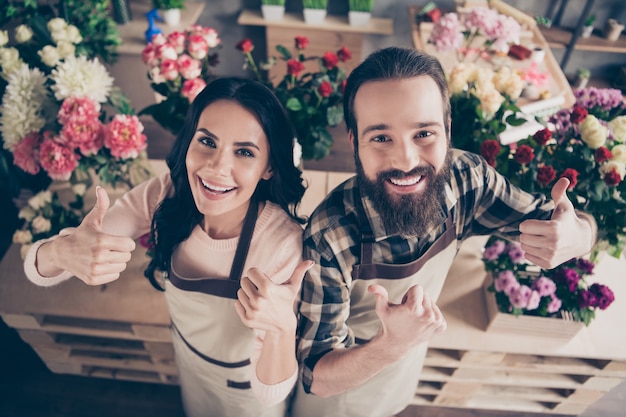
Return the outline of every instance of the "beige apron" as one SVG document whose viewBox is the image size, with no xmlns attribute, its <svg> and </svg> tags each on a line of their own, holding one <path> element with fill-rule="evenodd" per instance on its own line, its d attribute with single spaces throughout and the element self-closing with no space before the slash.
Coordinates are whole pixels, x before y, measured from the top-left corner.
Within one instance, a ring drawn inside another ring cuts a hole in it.
<svg viewBox="0 0 626 417">
<path fill-rule="evenodd" d="M 380 322 L 375 312 L 375 297 L 367 291 L 368 285 L 377 284 L 387 288 L 390 302 L 400 303 L 408 288 L 416 284 L 421 284 L 432 300 L 436 300 L 441 292 L 448 270 L 458 250 L 455 230 L 452 220 L 452 214 L 448 213 L 445 231 L 420 258 L 408 264 L 398 265 L 372 263 L 372 247 L 373 237 L 368 224 L 361 226 L 366 229 L 362 236 L 361 255 L 361 264 L 354 267 L 352 275 L 351 302 L 350 316 L 347 323 L 354 333 L 357 344 L 366 343 L 378 333 Z M 389 417 L 402 411 L 414 398 L 419 377 L 427 350 L 427 343 L 423 343 L 397 362 L 386 368 L 362 385 L 347 392 L 327 398 L 322 398 L 304 392 L 301 381 L 297 385 L 297 389 L 292 405 L 292 417 Z M 357 205 L 357 209 L 364 216 L 363 208 Z"/>
<path fill-rule="evenodd" d="M 242 323 L 236 312 L 234 305 L 240 285 L 239 281 L 243 270 L 256 220 L 258 205 L 251 201 L 239 240 L 229 278 L 184 279 L 175 273 L 174 268 L 170 269 L 169 278 L 166 282 L 166 292 L 168 297 L 180 297 L 178 302 L 200 303 L 202 310 L 200 317 L 177 317 L 172 319 L 172 331 L 184 408 L 187 417 L 284 417 L 286 410 L 286 401 L 270 407 L 263 407 L 252 392 L 249 379 L 250 371 L 250 356 L 253 346 L 253 332 Z"/>
</svg>

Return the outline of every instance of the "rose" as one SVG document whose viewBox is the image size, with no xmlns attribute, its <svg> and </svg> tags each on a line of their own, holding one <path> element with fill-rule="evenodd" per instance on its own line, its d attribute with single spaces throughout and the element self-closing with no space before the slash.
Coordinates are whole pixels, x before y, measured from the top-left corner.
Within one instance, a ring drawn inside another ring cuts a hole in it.
<svg viewBox="0 0 626 417">
<path fill-rule="evenodd" d="M 612 149 L 611 151 L 612 155 L 612 159 L 613 159 L 620 162 L 626 163 L 626 145 L 621 144 L 619 145 L 615 145 Z"/>
<path fill-rule="evenodd" d="M 337 65 L 339 61 L 339 58 L 334 53 L 330 52 L 325 52 L 322 58 L 322 62 L 324 67 L 329 70 L 334 69 Z"/>
<path fill-rule="evenodd" d="M 563 171 L 563 172 L 560 177 L 564 177 L 568 179 L 569 179 L 570 183 L 568 187 L 568 191 L 569 191 L 573 190 L 576 186 L 577 185 L 579 172 L 576 170 L 572 168 L 568 168 Z"/>
<path fill-rule="evenodd" d="M 498 141 L 492 139 L 488 139 L 483 142 L 480 146 L 480 153 L 485 159 L 489 165 L 494 166 L 496 165 L 496 157 L 501 150 L 501 147 Z"/>
<path fill-rule="evenodd" d="M 296 49 L 301 50 L 305 50 L 308 45 L 309 41 L 307 37 L 303 36 L 296 36 L 294 41 Z"/>
<path fill-rule="evenodd" d="M 185 49 L 185 45 L 186 37 L 184 33 L 176 31 L 170 33 L 166 38 L 168 43 L 175 51 L 177 55 L 182 54 Z"/>
<path fill-rule="evenodd" d="M 54 67 L 58 62 L 61 58 L 57 48 L 50 45 L 45 45 L 38 53 L 41 59 L 44 64 L 50 67 Z"/>
<path fill-rule="evenodd" d="M 0 47 L 4 47 L 7 43 L 8 45 L 9 38 L 8 31 L 6 30 L 0 30 Z"/>
<path fill-rule="evenodd" d="M 254 46 L 251 40 L 246 38 L 239 42 L 236 46 L 236 48 L 244 53 L 249 53 L 254 50 Z"/>
<path fill-rule="evenodd" d="M 608 131 L 606 127 L 600 124 L 599 120 L 594 115 L 588 115 L 578 127 L 582 140 L 592 149 L 596 149 L 604 144 L 608 135 Z"/>
<path fill-rule="evenodd" d="M 600 166 L 599 170 L 601 174 L 606 175 L 612 172 L 616 172 L 619 176 L 620 180 L 623 179 L 626 173 L 626 164 L 616 160 L 612 160 Z"/>
<path fill-rule="evenodd" d="M 193 102 L 195 98 L 206 86 L 206 82 L 200 78 L 185 80 L 182 87 L 181 91 L 181 95 L 189 100 L 189 102 Z"/>
<path fill-rule="evenodd" d="M 209 46 L 204 37 L 200 34 L 195 33 L 188 36 L 188 51 L 191 56 L 196 59 L 202 59 L 206 57 L 208 53 Z"/>
<path fill-rule="evenodd" d="M 15 36 L 16 42 L 20 43 L 24 43 L 30 41 L 33 36 L 33 31 L 27 26 L 23 24 L 18 26 L 15 30 Z"/>
<path fill-rule="evenodd" d="M 537 181 L 540 185 L 545 186 L 549 185 L 556 177 L 556 172 L 552 166 L 545 165 L 538 167 L 537 172 Z"/>
<path fill-rule="evenodd" d="M 200 77 L 202 69 L 201 66 L 201 62 L 192 58 L 189 55 L 183 54 L 179 56 L 176 62 L 178 70 L 184 79 L 192 79 Z"/>
<path fill-rule="evenodd" d="M 321 97 L 329 97 L 333 91 L 333 88 L 329 81 L 323 81 L 319 86 L 317 90 Z"/>
<path fill-rule="evenodd" d="M 516 150 L 514 155 L 514 159 L 519 163 L 523 165 L 527 164 L 534 160 L 535 157 L 533 149 L 527 145 L 521 145 Z"/>
<path fill-rule="evenodd" d="M 613 155 L 611 151 L 605 147 L 602 146 L 597 149 L 596 148 L 595 156 L 596 160 L 598 163 L 602 163 L 607 161 L 613 157 Z"/>
<path fill-rule="evenodd" d="M 570 118 L 571 122 L 576 124 L 582 122 L 587 116 L 588 115 L 588 111 L 583 107 L 578 105 L 575 105 L 572 110 Z"/>
<path fill-rule="evenodd" d="M 166 59 L 161 62 L 160 67 L 160 71 L 163 77 L 167 80 L 173 81 L 178 78 L 179 73 L 177 64 L 175 60 L 171 59 Z"/>
<path fill-rule="evenodd" d="M 608 123 L 613 131 L 614 140 L 618 142 L 626 142 L 626 116 L 619 116 L 612 120 Z"/>
<path fill-rule="evenodd" d="M 504 97 L 496 90 L 494 88 L 490 88 L 482 91 L 477 91 L 477 95 L 480 100 L 480 106 L 486 118 L 489 119 L 493 117 L 504 101 Z"/>
<path fill-rule="evenodd" d="M 552 137 L 552 133 L 549 129 L 545 128 L 536 132 L 533 136 L 533 138 L 539 145 L 544 146 Z"/>
<path fill-rule="evenodd" d="M 337 51 L 337 55 L 338 59 L 342 62 L 345 62 L 351 59 L 352 58 L 352 54 L 351 53 L 346 47 L 342 47 L 341 49 Z"/>
<path fill-rule="evenodd" d="M 287 61 L 287 73 L 290 75 L 294 76 L 298 76 L 304 69 L 304 65 L 299 61 L 294 59 L 291 59 Z"/>
<path fill-rule="evenodd" d="M 51 230 L 51 224 L 50 220 L 45 218 L 40 215 L 39 215 L 32 220 L 32 224 L 33 232 L 36 234 L 45 233 Z"/>
</svg>

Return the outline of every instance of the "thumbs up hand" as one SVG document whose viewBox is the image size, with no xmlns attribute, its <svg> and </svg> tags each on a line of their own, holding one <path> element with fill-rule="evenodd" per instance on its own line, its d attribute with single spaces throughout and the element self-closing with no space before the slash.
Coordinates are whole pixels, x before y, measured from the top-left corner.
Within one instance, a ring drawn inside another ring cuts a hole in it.
<svg viewBox="0 0 626 417">
<path fill-rule="evenodd" d="M 250 268 L 246 276 L 242 277 L 240 282 L 241 286 L 237 294 L 238 298 L 235 302 L 235 308 L 240 318 L 245 325 L 253 329 L 271 332 L 294 334 L 297 324 L 294 309 L 296 298 L 299 293 L 300 287 L 305 274 L 314 264 L 312 261 L 302 261 L 294 270 L 290 278 L 281 284 L 276 284 L 265 274 L 256 268 Z"/>
<path fill-rule="evenodd" d="M 58 268 L 70 272 L 89 285 L 100 285 L 117 279 L 126 267 L 127 263 L 131 258 L 131 253 L 135 248 L 135 243 L 130 237 L 114 236 L 102 232 L 102 222 L 109 208 L 110 202 L 107 191 L 100 187 L 96 187 L 96 202 L 93 208 L 84 218 L 80 225 L 74 229 L 73 233 L 59 238 L 52 242 L 54 246 L 54 261 L 50 261 Z M 38 253 L 37 260 L 40 274 L 46 258 Z M 48 245 L 43 245 L 40 250 Z"/>
<path fill-rule="evenodd" d="M 551 194 L 555 207 L 550 220 L 528 220 L 520 223 L 520 241 L 527 260 L 544 268 L 553 268 L 574 257 L 580 256 L 588 252 L 594 244 L 595 237 L 594 228 L 595 222 L 592 218 L 576 212 L 572 203 L 566 195 L 570 182 L 568 178 L 560 178 L 552 188 Z"/>
</svg>

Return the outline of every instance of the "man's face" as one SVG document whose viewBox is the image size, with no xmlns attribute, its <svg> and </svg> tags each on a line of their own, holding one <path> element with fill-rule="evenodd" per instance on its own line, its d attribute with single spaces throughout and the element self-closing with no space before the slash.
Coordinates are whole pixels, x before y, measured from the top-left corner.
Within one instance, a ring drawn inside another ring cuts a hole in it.
<svg viewBox="0 0 626 417">
<path fill-rule="evenodd" d="M 409 79 L 368 82 L 361 86 L 355 97 L 354 105 L 358 134 L 358 149 L 355 155 L 359 183 L 366 195 L 370 197 L 381 216 L 387 233 L 408 236 L 418 235 L 428 230 L 437 217 L 445 185 L 449 178 L 449 167 L 450 163 L 448 141 L 446 134 L 441 94 L 434 80 L 426 75 Z M 350 140 L 354 142 L 354 137 L 350 134 Z"/>
</svg>

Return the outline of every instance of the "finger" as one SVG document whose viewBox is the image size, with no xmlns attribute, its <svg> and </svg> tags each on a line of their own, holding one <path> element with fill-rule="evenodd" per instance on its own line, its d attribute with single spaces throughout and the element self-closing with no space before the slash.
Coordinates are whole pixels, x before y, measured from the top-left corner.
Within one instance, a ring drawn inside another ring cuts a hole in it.
<svg viewBox="0 0 626 417">
<path fill-rule="evenodd" d="M 98 248 L 104 251 L 110 251 L 114 253 L 129 253 L 135 250 L 136 244 L 134 240 L 128 237 L 107 235 L 105 234 L 100 234 L 96 237 L 98 238 L 98 243 L 97 241 Z"/>
<path fill-rule="evenodd" d="M 242 277 L 240 281 L 240 286 L 241 286 L 240 290 L 244 292 L 248 299 L 252 298 L 250 297 L 255 297 L 258 291 L 258 289 L 250 279 L 246 276 L 247 277 Z"/>
<path fill-rule="evenodd" d="M 83 220 L 82 224 L 87 224 L 101 232 L 103 219 L 106 214 L 110 205 L 110 200 L 107 193 L 105 189 L 97 185 L 96 190 L 96 202 L 94 206 L 91 211 L 87 214 Z"/>
<path fill-rule="evenodd" d="M 108 274 L 103 274 L 96 277 L 86 276 L 78 276 L 78 278 L 82 280 L 85 284 L 93 286 L 97 286 L 105 284 L 112 282 L 116 280 L 120 277 L 120 273 L 110 273 Z"/>
<path fill-rule="evenodd" d="M 555 218 L 559 216 L 561 212 L 568 210 L 573 209 L 573 205 L 567 197 L 566 192 L 568 188 L 570 183 L 569 179 L 562 177 L 556 182 L 551 191 L 551 196 L 554 201 L 555 207 L 554 211 L 551 218 Z"/>
<path fill-rule="evenodd" d="M 255 292 L 264 293 L 267 287 L 272 284 L 271 279 L 265 274 L 257 268 L 250 268 L 247 272 L 246 278 L 253 284 L 255 288 Z"/>
<path fill-rule="evenodd" d="M 547 227 L 547 220 L 526 220 L 520 223 L 519 230 L 521 233 L 526 234 L 538 236 L 545 236 L 549 232 Z"/>
<path fill-rule="evenodd" d="M 433 311 L 432 307 L 434 304 L 430 298 L 425 293 L 421 304 L 422 305 L 418 304 L 416 311 L 418 315 L 421 315 L 426 318 L 430 320 L 434 319 Z"/>
<path fill-rule="evenodd" d="M 530 262 L 534 264 L 543 268 L 550 269 L 551 267 L 549 262 L 541 257 L 538 256 L 531 253 L 525 253 L 525 258 Z"/>
<path fill-rule="evenodd" d="M 251 327 L 247 325 L 248 321 L 246 314 L 246 310 L 245 309 L 239 301 L 240 300 L 235 300 L 234 305 L 236 312 L 243 324 L 249 327 Z"/>
<path fill-rule="evenodd" d="M 301 284 L 306 273 L 309 269 L 313 267 L 315 263 L 311 260 L 307 260 L 300 263 L 294 270 L 291 276 L 283 285 L 287 285 L 291 287 L 296 291 L 300 288 Z"/>
<path fill-rule="evenodd" d="M 387 310 L 389 306 L 388 297 L 388 292 L 383 286 L 374 284 L 369 286 L 368 287 L 368 291 L 374 295 L 376 299 L 376 305 L 375 309 L 379 312 L 383 312 Z"/>
<path fill-rule="evenodd" d="M 247 293 L 242 289 L 244 288 L 240 288 L 237 292 L 237 296 L 238 300 L 242 305 L 246 311 L 250 310 L 251 306 L 251 300 Z"/>
<path fill-rule="evenodd" d="M 419 313 L 421 313 L 422 309 L 422 305 L 424 297 L 424 290 L 422 286 L 416 284 L 409 288 L 403 298 L 403 303 L 410 309 Z"/>
</svg>

